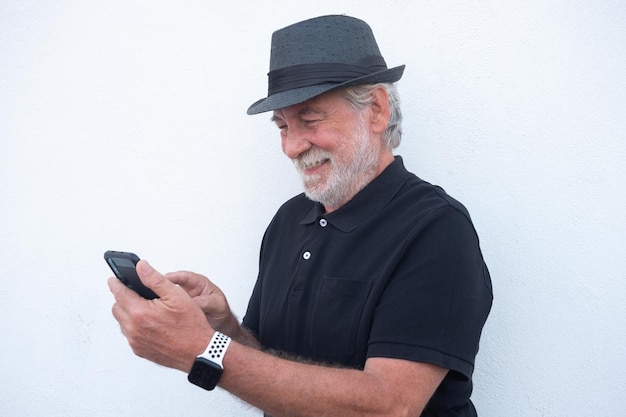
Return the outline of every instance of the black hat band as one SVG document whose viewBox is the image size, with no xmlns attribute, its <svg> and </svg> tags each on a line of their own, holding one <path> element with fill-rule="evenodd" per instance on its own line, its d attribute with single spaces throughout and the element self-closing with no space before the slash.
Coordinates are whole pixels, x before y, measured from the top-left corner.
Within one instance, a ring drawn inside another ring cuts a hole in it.
<svg viewBox="0 0 626 417">
<path fill-rule="evenodd" d="M 373 56 L 361 61 L 368 66 L 353 65 L 337 63 L 301 64 L 277 69 L 269 72 L 268 92 L 268 96 L 274 94 L 293 89 L 310 86 L 329 83 L 341 83 L 387 69 L 384 59 L 380 56 Z"/>
</svg>

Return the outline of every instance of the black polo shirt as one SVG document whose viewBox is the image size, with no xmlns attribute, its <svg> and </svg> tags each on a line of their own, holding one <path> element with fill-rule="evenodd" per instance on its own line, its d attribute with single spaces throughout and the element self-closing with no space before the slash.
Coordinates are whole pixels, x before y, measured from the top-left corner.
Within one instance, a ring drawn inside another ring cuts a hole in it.
<svg viewBox="0 0 626 417">
<path fill-rule="evenodd" d="M 472 388 L 471 378 L 480 335 L 491 306 L 492 299 L 490 278 L 480 250 L 478 238 L 466 209 L 441 189 L 422 180 L 406 170 L 399 156 L 393 163 L 349 202 L 331 214 L 325 214 L 322 206 L 309 200 L 303 195 L 296 196 L 281 207 L 266 230 L 261 247 L 259 275 L 243 322 L 258 338 L 263 346 L 322 363 L 337 364 L 362 369 L 367 357 L 387 357 L 432 363 L 451 370 L 433 397 L 424 414 L 446 416 L 471 416 L 476 414 L 469 398 Z"/>
</svg>

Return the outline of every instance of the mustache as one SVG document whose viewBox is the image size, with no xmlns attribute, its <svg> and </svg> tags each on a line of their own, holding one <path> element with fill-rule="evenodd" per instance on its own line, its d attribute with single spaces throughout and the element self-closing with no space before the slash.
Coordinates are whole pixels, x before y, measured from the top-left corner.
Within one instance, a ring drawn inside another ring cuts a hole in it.
<svg viewBox="0 0 626 417">
<path fill-rule="evenodd" d="M 316 166 L 328 160 L 332 160 L 332 155 L 331 153 L 318 148 L 313 148 L 301 154 L 295 159 L 293 159 L 293 163 L 298 170 L 303 170 L 311 168 Z"/>
</svg>

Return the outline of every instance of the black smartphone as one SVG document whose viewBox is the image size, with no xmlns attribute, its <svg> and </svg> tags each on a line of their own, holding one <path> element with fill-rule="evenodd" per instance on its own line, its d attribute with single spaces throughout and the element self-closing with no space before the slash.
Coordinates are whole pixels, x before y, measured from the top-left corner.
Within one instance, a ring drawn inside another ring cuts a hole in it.
<svg viewBox="0 0 626 417">
<path fill-rule="evenodd" d="M 136 254 L 128 252 L 112 251 L 106 251 L 104 255 L 105 260 L 112 270 L 116 277 L 128 287 L 133 290 L 146 299 L 160 298 L 151 290 L 143 285 L 136 271 L 136 264 L 140 259 Z"/>
</svg>

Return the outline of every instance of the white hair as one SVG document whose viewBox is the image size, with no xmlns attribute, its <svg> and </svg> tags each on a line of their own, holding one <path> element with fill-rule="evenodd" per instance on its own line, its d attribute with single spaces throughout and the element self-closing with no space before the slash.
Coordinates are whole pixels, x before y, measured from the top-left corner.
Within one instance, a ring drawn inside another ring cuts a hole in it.
<svg viewBox="0 0 626 417">
<path fill-rule="evenodd" d="M 361 110 L 372 103 L 372 96 L 370 93 L 374 88 L 382 87 L 386 90 L 388 97 L 390 109 L 390 117 L 387 128 L 383 134 L 383 139 L 386 145 L 390 149 L 395 149 L 400 145 L 402 133 L 402 121 L 403 117 L 400 107 L 400 100 L 396 85 L 392 83 L 381 83 L 364 85 L 345 88 L 346 97 L 350 104 L 355 108 Z"/>
</svg>

